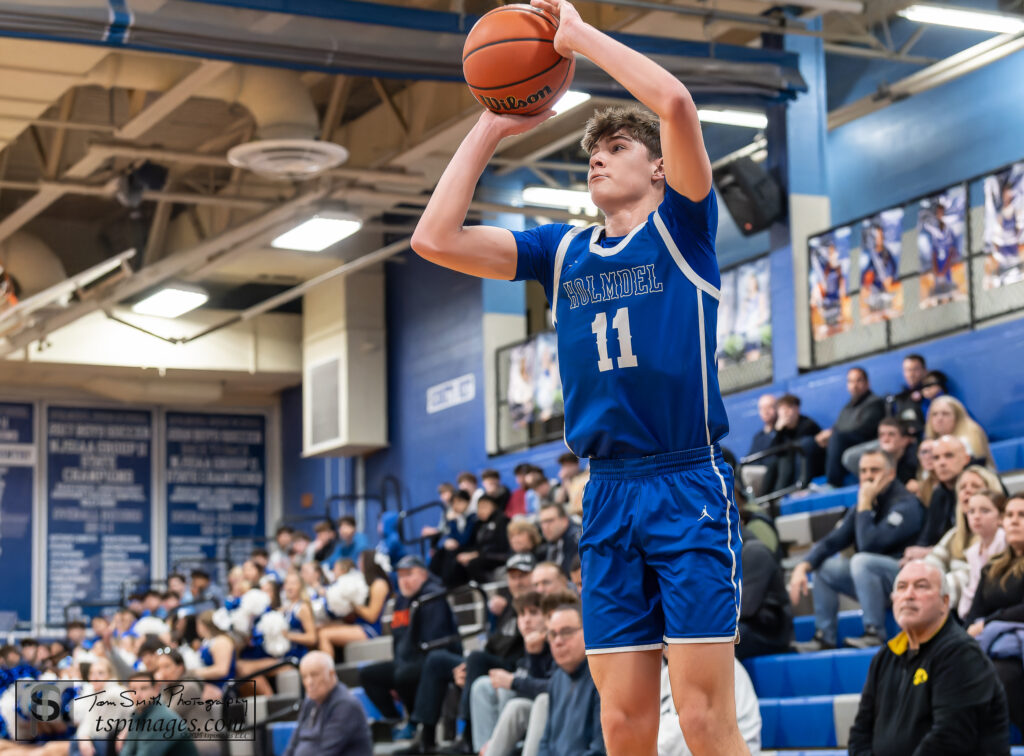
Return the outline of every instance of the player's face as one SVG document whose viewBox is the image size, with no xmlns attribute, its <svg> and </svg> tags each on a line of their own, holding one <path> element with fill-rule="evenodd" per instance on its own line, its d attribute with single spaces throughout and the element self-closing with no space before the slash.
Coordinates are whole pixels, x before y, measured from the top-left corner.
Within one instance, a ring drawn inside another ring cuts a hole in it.
<svg viewBox="0 0 1024 756">
<path fill-rule="evenodd" d="M 630 136 L 625 129 L 620 129 L 612 134 L 599 139 L 590 156 L 588 178 L 588 185 L 593 203 L 606 213 L 612 212 L 623 204 L 635 201 L 650 192 L 655 181 L 664 179 L 662 158 L 651 159 L 645 146 Z"/>
</svg>

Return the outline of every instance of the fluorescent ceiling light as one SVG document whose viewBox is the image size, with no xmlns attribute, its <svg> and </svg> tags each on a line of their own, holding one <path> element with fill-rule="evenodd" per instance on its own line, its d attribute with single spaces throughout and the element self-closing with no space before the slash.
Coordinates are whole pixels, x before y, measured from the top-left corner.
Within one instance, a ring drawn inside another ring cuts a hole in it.
<svg viewBox="0 0 1024 756">
<path fill-rule="evenodd" d="M 361 227 L 362 221 L 354 215 L 340 214 L 324 214 L 316 215 L 275 238 L 270 245 L 275 248 L 312 252 L 320 252 L 357 232 Z"/>
<path fill-rule="evenodd" d="M 208 294 L 200 288 L 177 284 L 167 286 L 132 306 L 132 311 L 138 314 L 170 318 L 175 318 L 205 304 L 208 299 Z"/>
<path fill-rule="evenodd" d="M 1004 34 L 1013 34 L 1024 31 L 1024 18 L 1012 15 L 966 9 L 948 6 L 921 4 L 916 4 L 898 12 L 899 16 L 918 22 Z"/>
<path fill-rule="evenodd" d="M 523 189 L 522 198 L 527 204 L 562 208 L 584 212 L 592 215 L 597 213 L 597 209 L 591 200 L 589 192 L 584 190 L 574 190 L 562 189 L 540 186 L 531 186 Z"/>
<path fill-rule="evenodd" d="M 556 116 L 574 108 L 588 101 L 591 97 L 588 93 L 571 90 L 568 90 L 552 107 Z"/>
<path fill-rule="evenodd" d="M 698 113 L 699 120 L 703 122 L 762 129 L 767 127 L 767 116 L 763 113 L 751 111 L 728 109 L 719 109 L 699 108 Z"/>
</svg>

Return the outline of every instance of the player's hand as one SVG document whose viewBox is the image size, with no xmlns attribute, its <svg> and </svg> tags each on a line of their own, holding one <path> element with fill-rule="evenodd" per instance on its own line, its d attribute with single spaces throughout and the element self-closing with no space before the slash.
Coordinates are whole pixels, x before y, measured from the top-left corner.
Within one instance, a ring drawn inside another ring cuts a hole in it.
<svg viewBox="0 0 1024 756">
<path fill-rule="evenodd" d="M 507 671 L 499 668 L 494 668 L 488 672 L 492 686 L 496 689 L 511 689 L 511 685 L 514 678 L 513 673 Z"/>
<path fill-rule="evenodd" d="M 500 139 L 521 134 L 534 128 L 554 115 L 554 110 L 548 109 L 537 114 L 528 116 L 505 114 L 498 114 L 485 109 L 478 122 L 490 131 L 496 133 Z"/>
<path fill-rule="evenodd" d="M 797 605 L 802 597 L 807 595 L 809 586 L 807 575 L 807 563 L 800 563 L 794 569 L 788 585 L 790 600 L 793 605 Z"/>
<path fill-rule="evenodd" d="M 573 58 L 575 51 L 573 44 L 573 35 L 584 23 L 575 7 L 566 0 L 531 0 L 531 5 L 549 13 L 558 21 L 559 25 L 553 43 L 556 52 L 567 58 Z"/>
</svg>

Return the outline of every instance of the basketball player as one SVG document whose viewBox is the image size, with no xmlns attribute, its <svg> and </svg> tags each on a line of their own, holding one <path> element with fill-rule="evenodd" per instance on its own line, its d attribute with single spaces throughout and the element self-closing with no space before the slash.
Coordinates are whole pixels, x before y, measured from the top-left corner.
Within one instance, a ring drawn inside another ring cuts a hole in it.
<svg viewBox="0 0 1024 756">
<path fill-rule="evenodd" d="M 720 277 L 714 249 L 718 215 L 711 170 L 693 100 L 685 87 L 666 70 L 583 22 L 573 6 L 563 0 L 533 0 L 532 4 L 561 19 L 554 48 L 565 57 L 579 53 L 609 73 L 657 117 L 634 107 L 600 111 L 590 120 L 582 145 L 590 153 L 588 180 L 592 200 L 604 213 L 605 225 L 583 229 L 555 223 L 519 233 L 492 227 L 462 226 L 477 180 L 502 138 L 529 130 L 552 113 L 520 118 L 484 112 L 451 159 L 413 235 L 412 246 L 424 258 L 465 273 L 498 279 L 537 279 L 544 285 L 556 327 L 565 405 L 566 441 L 575 454 L 591 458 L 591 477 L 585 493 L 581 554 L 583 581 L 583 629 L 592 675 L 600 691 L 602 727 L 609 756 L 654 756 L 657 752 L 660 664 L 665 643 L 675 701 L 686 740 L 696 756 L 730 756 L 747 753 L 735 720 L 733 663 L 739 605 L 740 541 L 732 475 L 717 445 L 728 429 L 714 364 Z"/>
</svg>

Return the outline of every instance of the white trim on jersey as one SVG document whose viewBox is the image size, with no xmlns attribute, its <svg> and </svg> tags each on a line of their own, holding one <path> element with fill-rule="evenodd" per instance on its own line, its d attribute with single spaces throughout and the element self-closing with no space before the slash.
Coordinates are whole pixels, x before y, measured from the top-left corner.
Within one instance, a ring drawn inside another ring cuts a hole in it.
<svg viewBox="0 0 1024 756">
<path fill-rule="evenodd" d="M 735 643 L 735 635 L 731 636 L 723 637 L 719 636 L 715 637 L 697 638 L 668 638 L 667 636 L 663 638 L 664 643 L 670 645 L 698 644 L 707 643 Z"/>
<path fill-rule="evenodd" d="M 731 526 L 730 511 L 732 504 L 724 477 L 718 467 L 714 452 L 714 447 L 710 446 L 710 452 L 712 465 L 722 485 L 722 490 L 726 505 L 727 545 L 731 558 L 731 567 L 730 582 L 733 586 L 736 605 L 737 626 L 740 620 L 742 596 L 742 584 L 736 582 L 737 558 L 731 539 Z"/>
<path fill-rule="evenodd" d="M 706 292 L 716 300 L 720 300 L 721 295 L 719 289 L 700 277 L 687 262 L 672 238 L 659 212 L 655 212 L 653 216 L 655 226 L 674 261 L 685 276 L 698 288 Z"/>
<path fill-rule="evenodd" d="M 556 314 L 561 271 L 565 255 L 569 245 L 576 235 L 584 229 L 583 227 L 573 227 L 563 235 L 556 250 L 554 265 L 551 310 L 552 323 L 557 325 L 557 312 Z"/>
<path fill-rule="evenodd" d="M 593 228 L 589 244 L 589 251 L 602 257 L 609 257 L 616 254 L 629 243 L 636 234 L 643 228 L 647 222 L 646 220 L 634 228 L 613 247 L 605 248 L 599 245 L 600 236 L 605 227 L 600 225 Z"/>
<path fill-rule="evenodd" d="M 598 655 L 629 652 L 656 650 L 661 651 L 664 644 L 660 642 L 655 644 L 649 644 L 598 649 L 586 649 L 586 655 Z"/>
<path fill-rule="evenodd" d="M 697 302 L 701 371 L 703 398 L 704 421 L 708 446 L 712 444 L 708 419 L 709 415 L 708 404 L 708 372 L 705 321 L 702 291 L 699 287 L 696 292 Z"/>
</svg>

